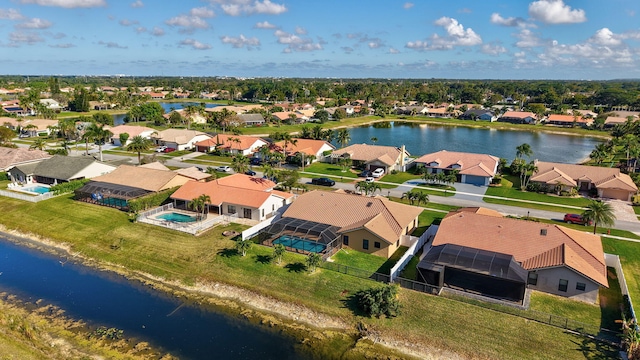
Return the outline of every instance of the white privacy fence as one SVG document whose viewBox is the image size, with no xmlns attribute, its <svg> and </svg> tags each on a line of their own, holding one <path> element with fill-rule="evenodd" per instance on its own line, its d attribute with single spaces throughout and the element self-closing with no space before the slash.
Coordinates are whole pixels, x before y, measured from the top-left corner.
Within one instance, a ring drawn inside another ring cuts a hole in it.
<svg viewBox="0 0 640 360">
<path fill-rule="evenodd" d="M 622 294 L 627 296 L 629 303 L 630 310 L 631 314 L 634 319 L 636 318 L 635 312 L 633 306 L 631 297 L 628 291 L 627 283 L 626 282 L 624 273 L 622 269 L 621 263 L 618 255 L 611 254 L 605 253 L 605 262 L 608 267 L 612 267 L 616 269 L 617 278 L 620 285 L 621 291 Z"/>
<path fill-rule="evenodd" d="M 23 194 L 16 192 L 12 191 L 0 190 L 0 196 L 3 196 L 12 198 L 25 201 L 32 202 L 36 203 L 40 201 L 52 198 L 54 196 L 53 192 L 49 192 L 35 196 L 36 195 L 31 195 Z"/>
<path fill-rule="evenodd" d="M 405 246 L 409 245 L 409 248 L 390 271 L 391 281 L 396 280 L 400 273 L 406 266 L 411 260 L 414 255 L 429 241 L 434 237 L 438 227 L 437 225 L 432 225 L 418 238 L 408 235 L 404 235 L 401 241 L 401 245 Z"/>
</svg>

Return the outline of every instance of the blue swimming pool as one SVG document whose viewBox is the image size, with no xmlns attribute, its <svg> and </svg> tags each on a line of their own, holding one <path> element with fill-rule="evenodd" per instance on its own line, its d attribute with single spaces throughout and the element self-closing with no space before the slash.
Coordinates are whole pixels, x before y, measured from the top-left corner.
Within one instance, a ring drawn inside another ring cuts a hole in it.
<svg viewBox="0 0 640 360">
<path fill-rule="evenodd" d="M 273 244 L 281 244 L 286 247 L 289 247 L 306 251 L 310 252 L 319 253 L 325 250 L 326 245 L 313 241 L 303 239 L 295 236 L 287 235 L 282 235 L 273 241 Z"/>
<path fill-rule="evenodd" d="M 25 191 L 40 194 L 42 194 L 50 192 L 50 188 L 45 186 L 39 185 L 34 185 L 36 186 L 23 187 L 22 190 Z"/>
<path fill-rule="evenodd" d="M 184 214 L 173 212 L 162 214 L 156 217 L 159 219 L 175 222 L 185 223 L 190 222 L 194 222 L 197 220 L 195 216 L 192 216 Z"/>
</svg>

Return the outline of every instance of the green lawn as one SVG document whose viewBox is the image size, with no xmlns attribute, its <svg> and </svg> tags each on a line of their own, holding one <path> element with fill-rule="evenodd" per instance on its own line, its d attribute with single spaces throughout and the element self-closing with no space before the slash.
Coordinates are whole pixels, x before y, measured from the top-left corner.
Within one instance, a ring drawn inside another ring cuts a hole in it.
<svg viewBox="0 0 640 360">
<path fill-rule="evenodd" d="M 603 242 L 604 252 L 619 255 L 622 267 L 630 296 L 634 306 L 638 307 L 640 303 L 640 243 L 627 241 L 615 240 L 607 237 L 603 237 Z"/>
<path fill-rule="evenodd" d="M 390 173 L 386 175 L 380 179 L 381 181 L 394 183 L 401 184 L 407 181 L 421 179 L 421 175 L 415 175 L 408 172 L 398 172 L 394 174 Z"/>
<path fill-rule="evenodd" d="M 325 163 L 321 162 L 316 162 L 304 168 L 302 174 L 309 173 L 322 174 L 334 177 L 347 178 L 354 179 L 358 179 L 358 174 L 350 170 L 343 172 L 342 167 L 336 164 Z"/>
<path fill-rule="evenodd" d="M 529 358 L 584 359 L 585 353 L 591 358 L 607 358 L 613 355 L 610 348 L 581 337 L 568 334 L 559 329 L 444 298 L 402 289 L 399 294 L 403 314 L 395 319 L 361 317 L 355 315 L 350 300 L 350 295 L 362 289 L 381 285 L 375 282 L 323 269 L 311 274 L 304 271 L 304 256 L 287 252 L 281 265 L 271 262 L 272 248 L 254 245 L 243 258 L 236 253 L 233 241 L 220 234 L 226 230 L 240 231 L 247 227 L 234 224 L 217 227 L 198 237 L 150 225 L 130 222 L 127 214 L 113 209 L 73 201 L 70 196 L 61 196 L 35 204 L 0 197 L 0 206 L 11 211 L 3 213 L 0 222 L 11 229 L 28 232 L 69 244 L 73 252 L 129 269 L 188 284 L 193 284 L 200 281 L 229 283 L 271 297 L 303 306 L 344 320 L 354 327 L 359 321 L 376 330 L 383 337 L 400 339 L 409 343 L 418 343 L 448 352 L 453 352 L 464 358 L 500 359 Z M 419 217 L 422 228 L 446 214 L 426 211 Z M 118 250 L 111 249 L 114 239 L 118 239 L 122 245 Z M 327 334 L 326 346 L 332 343 L 332 338 Z"/>
<path fill-rule="evenodd" d="M 214 155 L 204 154 L 193 158 L 193 160 L 204 161 L 209 161 L 223 163 L 231 163 L 231 162 L 233 158 L 230 156 L 224 156 Z"/>
<path fill-rule="evenodd" d="M 374 255 L 364 253 L 347 248 L 343 248 L 332 256 L 333 262 L 351 267 L 368 271 L 372 273 L 377 271 L 385 262 L 387 259 Z"/>
</svg>

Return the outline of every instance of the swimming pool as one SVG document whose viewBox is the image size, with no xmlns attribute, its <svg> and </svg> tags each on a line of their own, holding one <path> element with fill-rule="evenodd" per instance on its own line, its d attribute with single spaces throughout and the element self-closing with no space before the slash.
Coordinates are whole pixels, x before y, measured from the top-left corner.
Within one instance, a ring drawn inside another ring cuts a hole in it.
<svg viewBox="0 0 640 360">
<path fill-rule="evenodd" d="M 50 192 L 50 188 L 45 186 L 39 185 L 33 185 L 35 186 L 24 187 L 20 190 L 27 192 L 36 193 L 41 195 L 42 194 Z"/>
<path fill-rule="evenodd" d="M 281 244 L 284 246 L 311 252 L 318 253 L 325 251 L 326 245 L 313 241 L 303 239 L 295 236 L 287 235 L 282 235 L 273 241 L 273 244 Z"/>
<path fill-rule="evenodd" d="M 173 212 L 162 214 L 156 217 L 159 219 L 176 222 L 185 223 L 190 222 L 194 222 L 196 221 L 196 217 L 180 213 Z"/>
</svg>

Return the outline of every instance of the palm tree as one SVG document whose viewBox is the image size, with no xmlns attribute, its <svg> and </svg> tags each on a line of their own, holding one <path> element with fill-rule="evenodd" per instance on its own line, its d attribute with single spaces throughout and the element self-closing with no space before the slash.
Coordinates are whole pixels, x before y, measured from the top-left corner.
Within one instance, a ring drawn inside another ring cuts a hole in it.
<svg viewBox="0 0 640 360">
<path fill-rule="evenodd" d="M 151 140 L 138 135 L 132 138 L 130 143 L 126 146 L 126 150 L 132 152 L 136 152 L 138 156 L 138 164 L 141 164 L 141 152 L 149 150 L 153 145 Z"/>
<path fill-rule="evenodd" d="M 202 194 L 197 198 L 199 203 L 201 204 L 200 206 L 202 213 L 200 218 L 203 219 L 204 219 L 205 212 L 211 202 L 211 199 L 209 195 L 205 194 Z"/>
<path fill-rule="evenodd" d="M 374 182 L 361 181 L 355 184 L 356 191 L 363 192 L 367 196 L 375 194 L 376 191 L 381 191 L 381 187 L 378 183 Z"/>
<path fill-rule="evenodd" d="M 248 157 L 242 154 L 238 154 L 233 157 L 231 164 L 231 168 L 237 173 L 243 173 L 245 172 L 249 169 L 249 165 L 250 161 Z"/>
<path fill-rule="evenodd" d="M 263 166 L 263 173 L 266 178 L 271 180 L 277 177 L 277 172 L 271 165 L 265 164 Z"/>
<path fill-rule="evenodd" d="M 537 171 L 538 171 L 538 167 L 535 165 L 534 161 L 532 161 L 527 164 L 525 164 L 521 167 L 520 171 L 521 189 L 526 189 L 529 181 L 532 175 Z"/>
<path fill-rule="evenodd" d="M 242 256 L 245 256 L 247 251 L 251 248 L 252 244 L 251 240 L 249 239 L 241 239 L 241 238 L 236 241 L 236 246 L 235 246 L 238 251 L 240 251 Z"/>
<path fill-rule="evenodd" d="M 347 128 L 343 128 L 338 131 L 337 135 L 337 139 L 338 143 L 342 146 L 340 147 L 343 148 L 348 144 L 351 139 L 351 137 L 348 129 Z"/>
<path fill-rule="evenodd" d="M 284 142 L 283 153 L 284 158 L 286 161 L 286 157 L 288 144 L 290 144 L 294 146 L 298 143 L 297 139 L 292 138 L 291 134 L 284 132 L 280 135 L 282 141 Z"/>
<path fill-rule="evenodd" d="M 406 199 L 411 203 L 409 204 L 413 205 L 417 198 L 419 192 L 413 189 L 409 191 L 402 194 L 401 199 Z"/>
<path fill-rule="evenodd" d="M 530 145 L 526 143 L 524 143 L 516 147 L 516 159 L 518 159 L 524 156 L 530 157 L 533 153 L 533 152 Z"/>
<path fill-rule="evenodd" d="M 198 197 L 193 199 L 189 202 L 188 206 L 197 213 L 199 213 L 201 208 L 205 207 L 204 206 L 204 202 L 202 198 L 200 197 Z"/>
<path fill-rule="evenodd" d="M 616 217 L 613 212 L 613 210 L 610 204 L 600 201 L 596 200 L 592 200 L 587 207 L 587 208 L 582 215 L 585 221 L 589 222 L 593 222 L 594 226 L 594 234 L 596 233 L 598 224 L 606 226 L 614 226 Z"/>
<path fill-rule="evenodd" d="M 308 268 L 309 268 L 310 272 L 315 272 L 316 268 L 321 264 L 322 260 L 321 256 L 319 254 L 315 253 L 310 253 L 307 257 L 305 261 Z"/>
<path fill-rule="evenodd" d="M 280 264 L 282 260 L 282 258 L 286 251 L 286 248 L 281 244 L 277 244 L 274 246 L 274 250 L 273 257 L 277 260 L 277 264 Z"/>
<path fill-rule="evenodd" d="M 29 149 L 34 149 L 43 150 L 46 148 L 47 144 L 46 139 L 39 137 L 37 138 L 36 138 L 30 146 Z"/>
<path fill-rule="evenodd" d="M 87 143 L 87 155 L 88 153 L 88 143 L 89 139 L 90 139 L 98 143 L 99 149 L 100 161 L 103 161 L 102 146 L 105 142 L 113 136 L 112 132 L 102 126 L 99 126 L 93 123 L 86 128 L 84 136 Z"/>
</svg>

